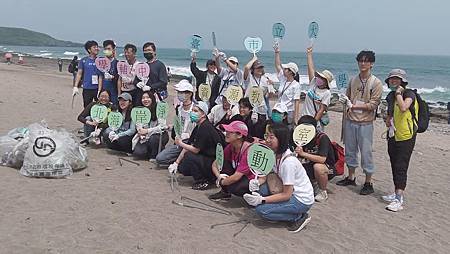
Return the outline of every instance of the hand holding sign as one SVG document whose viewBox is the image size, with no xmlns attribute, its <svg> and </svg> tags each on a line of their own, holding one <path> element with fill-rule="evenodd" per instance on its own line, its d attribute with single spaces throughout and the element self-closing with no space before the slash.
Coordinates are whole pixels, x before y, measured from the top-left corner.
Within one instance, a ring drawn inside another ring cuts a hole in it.
<svg viewBox="0 0 450 254">
<path fill-rule="evenodd" d="M 314 138 L 316 134 L 316 130 L 314 126 L 309 124 L 301 124 L 295 128 L 294 131 L 293 136 L 293 140 L 297 146 L 303 146 L 309 143 Z"/>
<path fill-rule="evenodd" d="M 111 62 L 109 58 L 105 57 L 97 57 L 95 60 L 95 64 L 97 69 L 102 72 L 105 73 L 109 71 L 111 67 Z"/>
<path fill-rule="evenodd" d="M 274 23 L 272 29 L 272 33 L 274 40 L 274 44 L 276 44 L 278 48 L 279 46 L 279 41 L 283 39 L 285 34 L 285 28 L 284 24 L 280 23 Z"/>
<path fill-rule="evenodd" d="M 138 77 L 142 82 L 145 78 L 146 81 L 148 79 L 150 72 L 150 68 L 148 64 L 146 63 L 138 63 L 136 66 L 136 77 Z"/>
<path fill-rule="evenodd" d="M 264 102 L 264 95 L 263 91 L 260 87 L 254 86 L 250 87 L 249 87 L 247 91 L 247 95 L 251 104 L 254 108 L 259 107 Z"/>
<path fill-rule="evenodd" d="M 246 37 L 244 41 L 245 48 L 251 53 L 255 55 L 257 53 L 262 49 L 262 39 L 258 37 Z"/>
<path fill-rule="evenodd" d="M 208 102 L 211 96 L 211 89 L 210 85 L 203 83 L 204 84 L 200 84 L 198 90 L 198 94 L 201 100 L 205 102 Z"/>
<path fill-rule="evenodd" d="M 241 87 L 234 85 L 230 85 L 226 91 L 225 96 L 230 103 L 234 105 L 238 103 L 239 101 L 243 96 L 243 92 Z"/>
<path fill-rule="evenodd" d="M 249 167 L 252 172 L 256 177 L 268 175 L 272 170 L 275 163 L 275 155 L 271 148 L 261 144 L 255 143 L 250 146 L 248 154 L 247 160 Z"/>
<path fill-rule="evenodd" d="M 151 117 L 151 113 L 149 109 L 145 107 L 134 107 L 131 112 L 131 118 L 133 122 L 137 125 L 141 125 L 142 126 L 147 124 L 150 123 Z"/>
<path fill-rule="evenodd" d="M 216 147 L 216 163 L 220 173 L 221 169 L 222 171 L 224 160 L 224 151 L 222 146 L 219 142 Z"/>
<path fill-rule="evenodd" d="M 319 30 L 319 26 L 317 22 L 311 22 L 309 25 L 308 32 L 308 36 L 311 42 L 311 48 L 313 44 L 315 39 L 317 38 Z"/>
<path fill-rule="evenodd" d="M 108 115 L 108 126 L 114 131 L 118 130 L 122 125 L 123 121 L 123 117 L 121 113 L 119 112 L 110 112 Z"/>
<path fill-rule="evenodd" d="M 90 111 L 90 115 L 93 121 L 100 123 L 104 122 L 107 118 L 108 114 L 108 108 L 104 105 L 98 104 L 94 104 L 96 105 L 93 105 Z"/>
</svg>

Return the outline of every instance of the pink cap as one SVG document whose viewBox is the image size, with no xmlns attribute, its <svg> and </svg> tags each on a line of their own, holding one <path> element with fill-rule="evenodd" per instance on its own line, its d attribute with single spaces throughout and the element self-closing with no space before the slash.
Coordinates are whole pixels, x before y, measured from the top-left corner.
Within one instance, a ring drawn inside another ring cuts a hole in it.
<svg viewBox="0 0 450 254">
<path fill-rule="evenodd" d="M 248 136 L 248 129 L 246 125 L 246 124 L 241 121 L 234 121 L 227 125 L 222 125 L 223 128 L 228 132 L 233 132 L 238 133 L 244 136 Z"/>
</svg>

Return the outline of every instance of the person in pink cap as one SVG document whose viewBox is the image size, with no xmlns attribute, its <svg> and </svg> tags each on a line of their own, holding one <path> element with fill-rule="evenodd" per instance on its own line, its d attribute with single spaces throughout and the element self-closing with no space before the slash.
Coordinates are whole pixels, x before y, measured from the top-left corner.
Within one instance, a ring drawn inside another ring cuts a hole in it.
<svg viewBox="0 0 450 254">
<path fill-rule="evenodd" d="M 242 196 L 246 193 L 250 193 L 249 188 L 249 181 L 255 177 L 250 170 L 247 161 L 247 156 L 251 141 L 248 137 L 248 129 L 245 123 L 241 121 L 234 121 L 229 124 L 222 126 L 226 133 L 225 140 L 228 144 L 224 150 L 224 164 L 222 169 L 220 172 L 215 160 L 212 164 L 212 172 L 217 178 L 216 185 L 222 189 L 218 192 L 209 196 L 209 199 L 216 201 L 223 200 L 229 200 L 232 194 L 239 196 Z"/>
</svg>

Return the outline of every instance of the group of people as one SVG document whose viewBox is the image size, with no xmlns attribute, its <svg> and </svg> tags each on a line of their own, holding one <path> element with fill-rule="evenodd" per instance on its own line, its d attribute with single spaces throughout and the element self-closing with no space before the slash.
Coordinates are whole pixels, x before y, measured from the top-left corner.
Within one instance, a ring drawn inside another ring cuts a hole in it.
<svg viewBox="0 0 450 254">
<path fill-rule="evenodd" d="M 275 66 L 279 82 L 278 88 L 265 74 L 264 65 L 255 55 L 241 70 L 238 58 L 213 49 L 213 59 L 206 61 L 206 70 L 200 70 L 197 66 L 197 59 L 193 53 L 190 67 L 196 83 L 183 79 L 174 86 L 176 93 L 174 108 L 180 123 L 179 133 L 163 119 L 156 117 L 157 103 L 166 100 L 168 78 L 166 66 L 157 58 L 155 43 L 145 42 L 142 49 L 150 69 L 148 81 L 144 82 L 136 78 L 134 69 L 138 63 L 136 59 L 137 47 L 131 44 L 124 45 L 124 55 L 133 72 L 131 77 L 122 77 L 117 74 L 116 44 L 111 39 L 103 42 L 104 55 L 111 59 L 111 69 L 105 73 L 100 72 L 94 64 L 99 51 L 96 41 L 86 41 L 85 48 L 89 55 L 80 60 L 73 89 L 73 97 L 78 93 L 77 83 L 82 80 L 84 109 L 77 118 L 84 124 L 84 137 L 93 136 L 98 144 L 103 142 L 109 148 L 131 154 L 139 159 L 147 159 L 161 166 L 167 166 L 170 174 L 182 174 L 193 178 L 193 190 L 204 190 L 217 186 L 221 190 L 209 196 L 213 201 L 228 200 L 234 195 L 243 197 L 249 205 L 255 206 L 257 214 L 269 220 L 286 221 L 288 230 L 299 232 L 310 220 L 308 213 L 314 202 L 324 202 L 328 199 L 327 182 L 336 175 L 337 154 L 325 130 L 330 121 L 327 112 L 331 97 L 330 85 L 334 78 L 329 70 L 315 70 L 313 58 L 313 48 L 307 48 L 307 71 L 310 83 L 304 102 L 300 104 L 301 87 L 298 81 L 299 68 L 294 62 L 282 63 L 279 45 L 274 46 Z M 375 52 L 362 50 L 356 57 L 360 73 L 350 80 L 345 95 L 340 96 L 340 101 L 346 106 L 344 131 L 345 141 L 345 159 L 348 169 L 348 175 L 336 184 L 342 186 L 357 186 L 355 172 L 360 163 L 366 177 L 360 195 L 367 195 L 374 192 L 372 178 L 375 169 L 372 158 L 373 124 L 382 93 L 382 82 L 371 73 L 375 60 Z M 403 207 L 403 192 L 406 186 L 407 169 L 415 141 L 418 104 L 414 92 L 405 88 L 408 83 L 405 70 L 396 69 L 391 71 L 385 81 L 392 91 L 387 97 L 389 107 L 386 125 L 390 130 L 388 137 L 388 150 L 391 161 L 395 192 L 382 198 L 389 203 L 385 209 L 399 212 Z M 247 160 L 249 149 L 255 142 L 263 144 L 274 152 L 276 160 L 272 173 L 264 177 L 256 177 L 250 169 Z M 119 129 L 112 130 L 107 123 L 94 121 L 90 114 L 92 107 L 98 104 L 104 105 L 111 111 L 121 112 L 124 121 Z M 318 134 L 305 146 L 297 146 L 292 138 L 293 130 L 299 124 L 312 125 Z M 152 114 L 149 124 L 136 124 L 131 117 L 132 107 L 146 107 Z M 264 99 L 256 103 L 249 99 L 249 90 L 254 87 L 262 89 Z M 232 87 L 239 87 L 244 95 L 238 102 L 231 100 L 227 91 Z M 223 166 L 219 167 L 216 157 L 216 146 L 219 142 L 224 148 Z M 202 102 L 198 87 L 205 84 L 210 87 L 211 96 Z M 174 142 L 169 146 L 169 131 Z M 271 108 L 270 99 L 277 101 Z"/>
</svg>

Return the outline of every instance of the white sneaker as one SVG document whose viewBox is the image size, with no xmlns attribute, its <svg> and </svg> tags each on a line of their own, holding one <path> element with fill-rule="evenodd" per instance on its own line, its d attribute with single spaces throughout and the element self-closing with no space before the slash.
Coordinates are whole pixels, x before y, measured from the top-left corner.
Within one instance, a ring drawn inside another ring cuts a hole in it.
<svg viewBox="0 0 450 254">
<path fill-rule="evenodd" d="M 149 159 L 150 164 L 151 163 L 155 163 L 156 165 L 156 159 L 152 158 L 153 159 Z"/>
<path fill-rule="evenodd" d="M 396 201 L 396 195 L 397 194 L 393 193 L 389 195 L 386 195 L 382 196 L 382 198 L 385 202 L 389 202 L 390 203 L 394 201 L 395 199 Z"/>
<path fill-rule="evenodd" d="M 386 206 L 386 209 L 393 212 L 397 212 L 402 210 L 403 208 L 402 203 L 403 205 L 403 202 L 397 199 L 396 199 L 390 203 L 390 204 Z"/>
<path fill-rule="evenodd" d="M 328 198 L 327 191 L 325 190 L 320 190 L 316 196 L 315 197 L 315 201 L 319 202 L 323 202 L 327 200 Z"/>
</svg>

